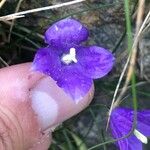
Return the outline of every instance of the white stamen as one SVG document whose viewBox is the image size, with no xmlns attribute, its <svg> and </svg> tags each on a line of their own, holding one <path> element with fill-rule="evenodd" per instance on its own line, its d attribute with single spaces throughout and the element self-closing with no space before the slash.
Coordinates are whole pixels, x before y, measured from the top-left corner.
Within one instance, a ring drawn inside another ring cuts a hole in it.
<svg viewBox="0 0 150 150">
<path fill-rule="evenodd" d="M 134 134 L 142 143 L 147 144 L 148 142 L 148 141 L 147 137 L 142 134 L 142 133 L 135 129 L 134 132 Z"/>
<path fill-rule="evenodd" d="M 70 64 L 72 62 L 77 63 L 76 54 L 76 49 L 74 48 L 70 48 L 69 54 L 67 54 L 63 55 L 61 61 L 62 61 L 66 64 Z"/>
</svg>

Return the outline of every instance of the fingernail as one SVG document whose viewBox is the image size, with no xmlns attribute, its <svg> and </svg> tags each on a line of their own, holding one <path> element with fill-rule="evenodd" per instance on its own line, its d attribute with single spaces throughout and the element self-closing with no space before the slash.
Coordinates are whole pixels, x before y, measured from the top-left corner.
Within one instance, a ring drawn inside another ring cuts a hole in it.
<svg viewBox="0 0 150 150">
<path fill-rule="evenodd" d="M 34 111 L 37 116 L 39 123 L 43 131 L 44 130 L 45 130 L 55 123 L 56 120 L 58 115 L 58 105 L 56 101 L 52 95 L 49 94 L 52 92 L 49 92 L 51 89 L 52 84 L 50 79 L 48 78 L 44 78 L 40 80 L 31 91 L 31 95 L 32 107 Z"/>
</svg>

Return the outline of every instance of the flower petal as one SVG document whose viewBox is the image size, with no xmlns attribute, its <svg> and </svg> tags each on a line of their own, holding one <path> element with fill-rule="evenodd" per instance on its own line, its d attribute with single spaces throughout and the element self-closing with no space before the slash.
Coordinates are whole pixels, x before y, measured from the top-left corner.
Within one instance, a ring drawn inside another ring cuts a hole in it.
<svg viewBox="0 0 150 150">
<path fill-rule="evenodd" d="M 80 48 L 77 52 L 77 59 L 82 67 L 83 67 L 83 71 L 87 77 L 94 78 L 94 79 L 102 77 L 106 75 L 112 69 L 114 62 L 114 57 L 112 53 L 105 49 L 100 47 L 94 46 L 90 46 L 92 47 L 80 47 Z"/>
<path fill-rule="evenodd" d="M 132 123 L 133 117 L 131 109 L 127 109 L 117 108 L 113 110 L 110 118 L 110 126 L 112 135 L 114 138 L 115 139 L 121 138 L 127 135 L 128 135 L 132 128 Z M 120 149 L 121 150 L 131 150 L 130 147 L 130 142 L 128 140 L 130 137 L 123 139 L 116 142 Z"/>
<path fill-rule="evenodd" d="M 141 141 L 140 141 L 133 135 L 129 137 L 128 140 L 128 144 L 129 142 L 128 146 L 128 150 L 142 150 L 142 145 Z"/>
<path fill-rule="evenodd" d="M 57 81 L 58 86 L 64 89 L 64 90 L 76 103 L 84 97 L 90 89 L 92 85 L 92 79 L 88 78 L 87 77 L 83 75 L 74 68 L 76 67 L 68 66 L 66 67 L 64 67 L 63 73 L 60 79 L 58 80 Z"/>
<path fill-rule="evenodd" d="M 150 136 L 150 110 L 142 110 L 144 111 L 140 111 L 139 110 L 137 119 L 138 121 L 137 126 L 137 130 L 138 130 L 143 134 L 146 136 Z"/>
<path fill-rule="evenodd" d="M 110 120 L 110 126 L 112 130 L 111 131 L 112 134 L 115 140 L 116 139 L 123 137 L 122 133 L 118 130 L 119 128 L 116 123 L 116 122 L 113 121 L 115 120 Z M 126 139 L 122 139 L 124 140 L 120 140 L 116 142 L 116 145 L 122 150 L 128 150 L 128 140 Z"/>
<path fill-rule="evenodd" d="M 57 80 L 59 78 L 61 70 L 61 64 L 60 59 L 56 53 L 56 51 L 51 48 L 47 47 L 48 48 L 40 48 L 37 52 L 35 56 L 32 64 L 32 68 L 31 69 L 35 71 L 39 71 L 45 74 L 50 76 L 55 80 Z"/>
<path fill-rule="evenodd" d="M 45 34 L 45 42 L 52 46 L 57 47 L 63 47 L 63 49 L 66 45 L 67 44 L 79 44 L 83 41 L 86 41 L 88 37 L 88 33 L 89 35 L 87 28 L 83 26 L 80 22 L 74 19 L 72 19 L 66 18 L 68 19 L 64 19 L 57 22 L 47 29 L 47 30 Z"/>
<path fill-rule="evenodd" d="M 115 108 L 112 112 L 110 119 L 110 124 L 111 126 L 111 122 L 115 125 L 117 130 L 121 133 L 121 137 L 127 135 L 131 130 L 132 128 L 133 119 L 133 115 L 131 109 L 123 108 Z M 113 130 L 113 127 L 110 126 L 112 130 Z M 120 137 L 116 137 L 119 138 L 120 138 Z"/>
</svg>

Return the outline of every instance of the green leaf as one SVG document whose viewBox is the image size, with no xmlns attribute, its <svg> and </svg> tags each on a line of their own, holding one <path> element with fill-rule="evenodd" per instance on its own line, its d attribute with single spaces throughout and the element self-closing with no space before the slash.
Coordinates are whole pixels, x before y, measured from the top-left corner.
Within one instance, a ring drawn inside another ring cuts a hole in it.
<svg viewBox="0 0 150 150">
<path fill-rule="evenodd" d="M 72 132 L 69 131 L 69 132 L 74 140 L 76 145 L 77 145 L 78 149 L 79 150 L 87 150 L 86 144 L 85 144 L 81 138 Z"/>
</svg>

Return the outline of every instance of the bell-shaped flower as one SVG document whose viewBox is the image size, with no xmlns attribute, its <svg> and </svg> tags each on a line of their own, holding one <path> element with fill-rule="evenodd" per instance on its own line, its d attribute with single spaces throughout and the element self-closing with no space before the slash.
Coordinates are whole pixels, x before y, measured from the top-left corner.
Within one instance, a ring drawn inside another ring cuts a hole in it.
<svg viewBox="0 0 150 150">
<path fill-rule="evenodd" d="M 87 40 L 89 33 L 87 28 L 82 25 L 78 20 L 66 18 L 55 23 L 46 30 L 45 37 L 45 41 L 48 45 L 47 47 L 39 49 L 36 54 L 33 62 L 32 69 L 36 71 L 39 71 L 49 76 L 55 80 L 58 86 L 62 88 L 73 100 L 77 102 L 82 99 L 89 90 L 92 85 L 94 79 L 100 78 L 108 74 L 112 68 L 114 61 L 114 57 L 111 52 L 101 47 L 95 46 L 83 46 L 81 43 Z"/>
<path fill-rule="evenodd" d="M 137 118 L 135 126 L 136 128 L 134 129 L 132 134 L 128 137 L 117 141 L 116 143 L 120 150 L 142 150 L 142 143 L 148 144 L 148 140 L 147 137 L 150 136 L 150 110 L 143 110 L 137 112 Z M 129 134 L 132 129 L 132 128 L 134 121 L 134 111 L 133 109 L 125 108 L 115 108 L 112 112 L 110 119 L 110 125 L 112 136 L 115 138 L 113 139 L 118 139 L 123 137 Z"/>
</svg>

